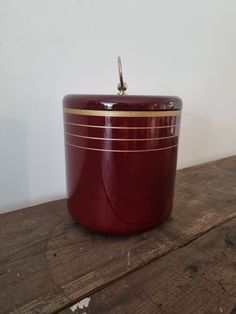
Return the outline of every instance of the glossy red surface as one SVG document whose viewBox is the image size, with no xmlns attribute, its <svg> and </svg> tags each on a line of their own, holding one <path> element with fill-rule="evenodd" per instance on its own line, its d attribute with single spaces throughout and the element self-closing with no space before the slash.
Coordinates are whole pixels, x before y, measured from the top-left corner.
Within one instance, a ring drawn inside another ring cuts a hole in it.
<svg viewBox="0 0 236 314">
<path fill-rule="evenodd" d="M 64 98 L 64 109 L 66 160 L 68 196 L 68 209 L 72 216 L 83 225 L 91 229 L 105 233 L 131 233 L 143 231 L 152 228 L 165 220 L 169 215 L 173 207 L 174 185 L 175 180 L 178 142 L 180 123 L 181 100 L 177 97 L 153 96 L 124 96 L 90 95 L 69 95 Z"/>
</svg>

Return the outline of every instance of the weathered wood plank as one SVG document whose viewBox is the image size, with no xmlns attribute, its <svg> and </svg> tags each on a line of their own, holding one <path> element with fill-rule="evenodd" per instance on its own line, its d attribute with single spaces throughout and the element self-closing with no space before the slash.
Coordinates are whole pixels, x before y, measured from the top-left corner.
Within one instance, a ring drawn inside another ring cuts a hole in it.
<svg viewBox="0 0 236 314">
<path fill-rule="evenodd" d="M 0 215 L 0 305 L 2 313 L 51 313 L 67 306 L 116 280 L 168 252 L 185 244 L 214 227 L 236 216 L 235 210 L 236 198 L 236 156 L 218 161 L 182 170 L 178 172 L 176 188 L 176 208 L 169 220 L 161 226 L 147 233 L 124 237 L 112 237 L 96 234 L 88 231 L 73 222 L 67 213 L 65 201 L 58 201 Z"/>
<path fill-rule="evenodd" d="M 179 313 L 183 314 L 218 313 L 236 313 L 236 217 L 230 221 L 212 230 L 185 246 L 170 252 L 166 255 L 136 271 L 110 286 L 91 295 L 69 308 L 60 312 L 60 314 L 81 314 L 86 312 L 87 314 L 100 313 L 112 314 L 127 313 L 163 313 L 174 314 Z"/>
</svg>

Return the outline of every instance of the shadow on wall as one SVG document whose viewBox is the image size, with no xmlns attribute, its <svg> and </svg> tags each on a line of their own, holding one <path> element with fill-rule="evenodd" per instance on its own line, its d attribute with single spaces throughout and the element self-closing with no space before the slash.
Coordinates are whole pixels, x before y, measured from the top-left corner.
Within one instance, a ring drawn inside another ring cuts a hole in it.
<svg viewBox="0 0 236 314">
<path fill-rule="evenodd" d="M 209 119 L 200 115 L 184 113 L 183 111 L 181 124 L 179 149 L 178 156 L 178 169 L 184 168 L 195 164 L 199 164 L 205 162 L 210 158 L 208 158 L 209 152 L 209 143 L 210 129 L 211 127 Z"/>
<path fill-rule="evenodd" d="M 0 121 L 0 169 L 0 214 L 14 208 L 21 208 L 29 197 L 29 183 L 27 163 L 28 163 L 28 154 L 26 150 L 26 145 L 27 137 L 24 125 L 15 120 L 7 118 L 1 118 Z"/>
</svg>

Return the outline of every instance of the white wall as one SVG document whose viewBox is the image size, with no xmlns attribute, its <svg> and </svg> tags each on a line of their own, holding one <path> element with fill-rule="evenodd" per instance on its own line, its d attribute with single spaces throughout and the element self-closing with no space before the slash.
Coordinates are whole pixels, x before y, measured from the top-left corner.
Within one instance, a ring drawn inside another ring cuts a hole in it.
<svg viewBox="0 0 236 314">
<path fill-rule="evenodd" d="M 64 151 L 63 143 L 62 96 L 68 93 L 116 93 L 116 86 L 118 81 L 116 59 L 117 55 L 122 55 L 124 75 L 129 87 L 128 94 L 164 94 L 181 96 L 184 102 L 179 159 L 180 168 L 231 155 L 236 153 L 236 98 L 235 87 L 236 65 L 236 0 L 117 0 L 0 0 L 0 208 L 1 212 L 65 196 Z"/>
</svg>

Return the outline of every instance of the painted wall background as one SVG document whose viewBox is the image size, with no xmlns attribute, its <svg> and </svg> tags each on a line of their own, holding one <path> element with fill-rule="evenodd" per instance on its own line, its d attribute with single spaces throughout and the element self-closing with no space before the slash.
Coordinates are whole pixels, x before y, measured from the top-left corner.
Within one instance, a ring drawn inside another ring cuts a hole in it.
<svg viewBox="0 0 236 314">
<path fill-rule="evenodd" d="M 129 94 L 165 94 L 181 96 L 184 102 L 178 167 L 181 168 L 228 156 L 236 153 L 236 95 L 235 91 L 236 55 L 236 2 L 232 0 L 148 0 L 144 1 L 130 0 L 113 1 L 109 0 L 20 0 L 0 0 L 0 212 L 6 211 L 66 196 L 64 161 L 62 107 L 61 100 L 66 93 L 116 93 L 116 86 L 118 81 L 116 59 L 117 55 L 122 55 L 124 75 L 129 87 Z"/>
</svg>

